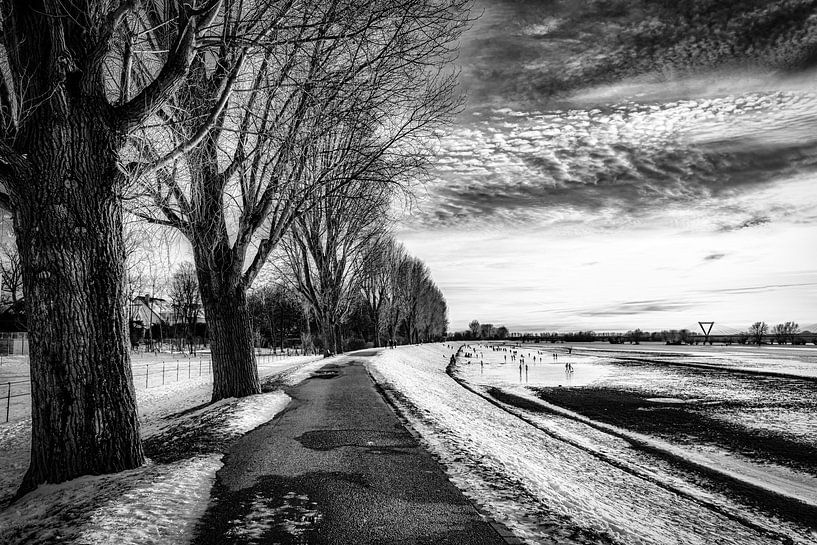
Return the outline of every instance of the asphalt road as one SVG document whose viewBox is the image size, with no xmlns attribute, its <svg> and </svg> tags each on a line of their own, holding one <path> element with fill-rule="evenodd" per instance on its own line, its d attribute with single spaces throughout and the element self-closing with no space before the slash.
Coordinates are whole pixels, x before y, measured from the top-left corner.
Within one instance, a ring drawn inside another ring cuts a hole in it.
<svg viewBox="0 0 817 545">
<path fill-rule="evenodd" d="M 373 354 L 362 352 L 321 369 L 314 377 L 287 391 L 294 401 L 272 421 L 238 440 L 225 457 L 225 466 L 219 471 L 209 509 L 199 525 L 194 544 L 302 543 L 333 544 L 412 543 L 457 544 L 501 544 L 506 543 L 452 484 L 437 461 L 418 444 L 377 391 L 366 370 L 365 357 Z"/>
</svg>

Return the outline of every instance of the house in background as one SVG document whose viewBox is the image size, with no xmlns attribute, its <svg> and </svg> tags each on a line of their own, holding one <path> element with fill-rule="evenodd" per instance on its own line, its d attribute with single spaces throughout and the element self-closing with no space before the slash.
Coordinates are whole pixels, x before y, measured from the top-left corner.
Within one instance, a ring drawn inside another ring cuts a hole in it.
<svg viewBox="0 0 817 545">
<path fill-rule="evenodd" d="M 151 345 L 157 341 L 161 342 L 163 338 L 163 333 L 168 325 L 168 320 L 162 315 L 167 316 L 169 311 L 169 306 L 166 300 L 147 295 L 137 296 L 131 301 L 129 311 L 129 329 L 132 348 L 136 347 L 143 341 Z"/>
<path fill-rule="evenodd" d="M 206 336 L 206 323 L 203 309 L 199 304 L 190 309 L 183 309 L 164 299 L 147 295 L 134 297 L 130 304 L 129 317 L 131 345 L 135 348 L 142 342 L 152 347 L 155 342 L 163 343 L 168 337 L 182 337 L 188 335 L 199 338 L 202 343 Z"/>
</svg>

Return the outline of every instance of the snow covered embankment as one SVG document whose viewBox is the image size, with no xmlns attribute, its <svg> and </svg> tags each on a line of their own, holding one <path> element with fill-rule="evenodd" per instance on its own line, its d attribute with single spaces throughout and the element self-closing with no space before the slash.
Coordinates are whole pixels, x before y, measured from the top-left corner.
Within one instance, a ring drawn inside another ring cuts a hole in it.
<svg viewBox="0 0 817 545">
<path fill-rule="evenodd" d="M 66 542 L 80 544 L 116 543 L 121 544 L 174 544 L 187 542 L 197 521 L 207 508 L 210 490 L 220 467 L 223 450 L 231 441 L 270 420 L 291 401 L 282 391 L 276 391 L 240 399 L 230 399 L 204 406 L 210 398 L 211 386 L 208 376 L 200 379 L 136 391 L 145 444 L 155 443 L 148 453 L 167 450 L 172 454 L 158 457 L 169 459 L 168 463 L 151 462 L 142 468 L 112 475 L 85 477 L 57 485 L 45 485 L 0 512 L 0 543 L 35 543 Z M 30 420 L 25 420 L 0 428 L 0 501 L 7 501 L 13 494 L 27 465 L 30 436 Z M 275 366 L 259 369 L 262 380 L 273 378 L 284 384 L 295 384 L 328 362 L 320 357 L 295 357 L 277 362 Z M 174 443 L 183 444 L 188 450 L 173 448 Z M 200 441 L 201 434 L 206 434 L 206 441 Z"/>
<path fill-rule="evenodd" d="M 584 450 L 548 434 L 465 389 L 444 373 L 451 351 L 443 345 L 404 348 L 386 351 L 372 362 L 375 374 L 431 449 L 446 466 L 453 483 L 528 543 L 630 543 L 647 544 L 686 543 L 701 544 L 712 543 L 715 535 L 719 543 L 745 545 L 773 541 L 783 536 L 768 533 L 754 525 L 750 527 L 689 497 L 680 496 L 653 480 L 647 480 L 606 462 Z M 808 543 L 811 537 L 795 534 L 783 541 Z"/>
</svg>

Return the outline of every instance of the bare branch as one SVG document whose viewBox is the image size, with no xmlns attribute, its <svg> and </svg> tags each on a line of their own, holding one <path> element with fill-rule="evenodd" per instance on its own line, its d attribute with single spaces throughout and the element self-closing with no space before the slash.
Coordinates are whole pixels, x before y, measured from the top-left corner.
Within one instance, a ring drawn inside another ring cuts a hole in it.
<svg viewBox="0 0 817 545">
<path fill-rule="evenodd" d="M 116 108 L 120 131 L 127 134 L 157 111 L 183 82 L 195 54 L 196 33 L 210 24 L 221 6 L 223 0 L 209 0 L 201 9 L 195 10 L 186 5 L 180 12 L 178 18 L 178 34 L 167 59 L 159 73 L 153 81 L 128 102 Z"/>
</svg>

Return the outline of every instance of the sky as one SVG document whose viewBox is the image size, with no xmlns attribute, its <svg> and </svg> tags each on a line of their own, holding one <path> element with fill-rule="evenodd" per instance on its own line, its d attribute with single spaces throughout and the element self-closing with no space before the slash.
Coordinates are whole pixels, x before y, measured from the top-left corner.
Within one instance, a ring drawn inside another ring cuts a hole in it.
<svg viewBox="0 0 817 545">
<path fill-rule="evenodd" d="M 750 55 L 729 64 L 708 54 L 707 50 L 735 51 L 715 43 L 684 45 L 648 56 L 614 48 L 612 39 L 647 16 L 642 11 L 578 14 L 570 6 L 614 3 L 497 0 L 476 5 L 480 16 L 462 38 L 458 66 L 468 103 L 439 145 L 430 180 L 397 234 L 409 251 L 426 262 L 448 302 L 451 330 L 463 330 L 472 319 L 517 331 L 547 331 L 697 328 L 697 321 L 716 321 L 715 331 L 746 329 L 758 319 L 774 324 L 792 319 L 808 327 L 817 321 L 817 199 L 814 188 L 817 175 L 817 74 L 804 65 L 780 67 L 780 52 L 745 43 Z M 678 62 L 680 48 L 696 51 Z M 811 37 L 812 28 L 791 33 Z"/>
</svg>

